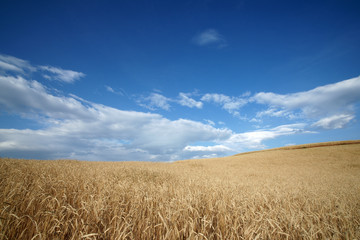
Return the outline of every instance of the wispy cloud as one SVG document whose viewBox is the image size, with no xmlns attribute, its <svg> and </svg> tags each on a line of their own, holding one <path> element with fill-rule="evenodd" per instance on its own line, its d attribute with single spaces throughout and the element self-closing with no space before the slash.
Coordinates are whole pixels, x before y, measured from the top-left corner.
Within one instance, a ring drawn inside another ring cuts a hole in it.
<svg viewBox="0 0 360 240">
<path fill-rule="evenodd" d="M 169 111 L 171 106 L 170 106 L 169 102 L 173 101 L 172 100 L 158 93 L 152 93 L 147 97 L 142 97 L 137 100 L 138 104 L 143 107 L 147 108 L 151 110 L 161 109 Z"/>
<path fill-rule="evenodd" d="M 290 111 L 282 109 L 272 108 L 270 108 L 263 111 L 257 112 L 255 121 L 260 118 L 265 116 L 278 117 L 286 117 L 290 119 L 292 119 L 296 118 L 296 115 Z"/>
<path fill-rule="evenodd" d="M 105 89 L 109 92 L 119 95 L 124 96 L 126 95 L 125 91 L 122 89 L 120 89 L 114 90 L 112 87 L 105 85 Z"/>
<path fill-rule="evenodd" d="M 6 72 L 10 71 L 11 72 L 23 73 L 26 71 L 35 71 L 36 69 L 35 67 L 31 66 L 31 64 L 27 61 L 11 56 L 0 54 L 0 73 L 2 69 L 2 71 Z"/>
<path fill-rule="evenodd" d="M 190 94 L 180 92 L 179 95 L 179 99 L 178 103 L 183 106 L 186 106 L 192 108 L 202 108 L 203 104 L 202 102 L 194 100 L 194 99 L 190 97 Z"/>
<path fill-rule="evenodd" d="M 208 124 L 212 126 L 215 126 L 215 122 L 209 119 L 205 119 L 204 121 Z"/>
<path fill-rule="evenodd" d="M 47 79 L 59 81 L 68 83 L 72 83 L 80 78 L 85 77 L 85 73 L 78 72 L 71 70 L 65 70 L 60 68 L 49 66 L 35 66 L 31 65 L 28 61 L 17 58 L 12 56 L 4 55 L 0 54 L 0 72 L 13 73 L 23 75 L 28 72 L 35 72 L 39 71 L 42 72 L 42 76 Z"/>
<path fill-rule="evenodd" d="M 220 48 L 227 46 L 227 42 L 224 37 L 220 34 L 219 34 L 217 30 L 213 29 L 208 29 L 200 33 L 193 38 L 193 42 L 199 46 L 214 45 Z"/>
<path fill-rule="evenodd" d="M 240 116 L 240 114 L 238 110 L 247 103 L 247 99 L 239 97 L 233 97 L 227 96 L 223 94 L 211 93 L 212 94 L 208 93 L 201 98 L 202 101 L 209 102 L 213 102 L 222 106 L 223 109 L 236 116 Z"/>
<path fill-rule="evenodd" d="M 184 151 L 194 154 L 191 158 L 198 158 L 217 157 L 241 152 L 245 150 L 256 149 L 263 149 L 267 147 L 264 143 L 267 140 L 274 139 L 283 136 L 288 136 L 298 134 L 305 134 L 316 133 L 312 131 L 306 130 L 308 124 L 302 123 L 296 123 L 294 124 L 290 124 L 277 126 L 277 127 L 245 132 L 241 133 L 232 133 L 229 138 L 224 140 L 216 141 L 217 145 L 211 146 L 207 146 L 189 145 L 184 148 Z"/>
<path fill-rule="evenodd" d="M 342 114 L 338 115 L 335 115 L 328 117 L 323 118 L 311 125 L 314 127 L 318 127 L 326 129 L 335 129 L 344 128 L 349 122 L 355 118 L 355 116 L 354 115 L 346 114 Z"/>
<path fill-rule="evenodd" d="M 39 66 L 39 69 L 46 73 L 42 75 L 49 80 L 55 80 L 68 83 L 72 83 L 77 80 L 83 77 L 85 77 L 85 74 L 80 72 L 78 72 L 71 70 L 65 70 L 60 68 L 49 66 Z"/>
<path fill-rule="evenodd" d="M 141 97 L 137 99 L 137 103 L 141 106 L 142 106 L 151 110 L 161 109 L 166 110 L 170 110 L 171 106 L 170 103 L 176 103 L 182 106 L 201 109 L 203 105 L 204 104 L 200 101 L 196 101 L 195 99 L 191 98 L 192 93 L 186 93 L 180 92 L 177 98 L 170 98 L 156 92 L 152 92 L 148 97 Z"/>
<path fill-rule="evenodd" d="M 238 149 L 239 153 L 243 148 L 255 149 L 256 148 L 264 148 L 266 147 L 263 142 L 266 140 L 273 139 L 280 136 L 291 135 L 303 133 L 312 133 L 303 129 L 307 128 L 305 123 L 298 123 L 294 124 L 281 125 L 273 128 L 253 131 L 243 133 L 233 134 L 228 140 L 223 143 L 233 149 Z"/>
<path fill-rule="evenodd" d="M 115 93 L 114 89 L 112 87 L 105 85 L 106 90 L 110 92 Z"/>
<path fill-rule="evenodd" d="M 87 108 L 74 98 L 62 97 L 58 97 L 50 94 L 45 86 L 34 80 L 30 81 L 20 76 L 15 77 L 11 76 L 0 76 L 0 103 L 3 109 L 11 112 L 32 115 L 45 115 L 54 119 L 84 119 L 88 118 L 91 112 Z"/>
</svg>

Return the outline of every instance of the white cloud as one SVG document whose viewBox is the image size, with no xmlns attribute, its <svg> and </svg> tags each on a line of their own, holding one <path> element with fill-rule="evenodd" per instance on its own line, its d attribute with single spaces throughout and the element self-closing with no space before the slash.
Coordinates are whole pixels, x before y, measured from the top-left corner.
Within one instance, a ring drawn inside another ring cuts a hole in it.
<svg viewBox="0 0 360 240">
<path fill-rule="evenodd" d="M 328 117 L 323 118 L 316 122 L 311 126 L 316 127 L 318 127 L 326 129 L 335 129 L 344 128 L 349 122 L 355 118 L 355 116 L 354 115 L 346 114 L 342 114 L 338 115 L 335 115 Z"/>
<path fill-rule="evenodd" d="M 220 47 L 221 48 L 226 46 L 227 44 L 227 43 L 223 36 L 220 34 L 214 29 L 207 29 L 194 37 L 193 40 L 194 43 L 200 46 L 202 46 L 216 44 L 216 46 Z"/>
<path fill-rule="evenodd" d="M 270 115 L 286 115 L 291 111 L 300 110 L 304 117 L 313 118 L 319 118 L 328 117 L 333 115 L 346 114 L 353 112 L 354 104 L 360 101 L 360 77 L 357 77 L 332 84 L 324 85 L 308 91 L 289 94 L 277 94 L 270 92 L 261 92 L 255 95 L 253 98 L 257 103 L 270 105 L 270 110 L 258 114 L 263 115 L 267 114 Z"/>
<path fill-rule="evenodd" d="M 224 145 L 228 146 L 229 148 L 237 150 L 239 152 L 244 148 L 252 149 L 259 148 L 265 148 L 263 141 L 276 138 L 277 137 L 287 135 L 292 135 L 302 133 L 311 133 L 304 130 L 307 124 L 302 123 L 293 124 L 283 125 L 273 128 L 269 129 L 252 131 L 243 133 L 233 134 L 228 140 L 224 141 Z"/>
<path fill-rule="evenodd" d="M 159 109 L 170 110 L 170 102 L 174 102 L 180 104 L 180 105 L 192 108 L 202 108 L 203 104 L 202 102 L 194 100 L 194 99 L 190 97 L 191 93 L 184 93 L 180 92 L 178 98 L 179 99 L 172 99 L 164 96 L 159 93 L 152 93 L 147 97 L 142 97 L 139 99 L 137 101 L 139 105 L 147 108 L 151 110 Z"/>
<path fill-rule="evenodd" d="M 0 71 L 1 69 L 6 72 L 10 71 L 11 72 L 24 73 L 26 70 L 31 71 L 35 71 L 35 68 L 30 65 L 29 62 L 15 57 L 6 55 L 0 54 Z"/>
<path fill-rule="evenodd" d="M 32 114 L 36 113 L 45 114 L 52 118 L 58 118 L 62 119 L 73 118 L 87 118 L 91 115 L 91 111 L 84 106 L 78 101 L 73 98 L 65 97 L 60 97 L 49 94 L 44 86 L 40 83 L 36 81 L 29 81 L 19 76 L 17 77 L 7 76 L 0 76 L 0 105 L 9 111 L 16 112 L 23 114 Z"/>
<path fill-rule="evenodd" d="M 184 151 L 197 152 L 229 152 L 233 150 L 228 147 L 223 145 L 216 145 L 214 146 L 186 146 L 184 149 Z"/>
<path fill-rule="evenodd" d="M 202 102 L 198 101 L 195 100 L 189 97 L 189 94 L 184 93 L 180 92 L 179 95 L 180 100 L 178 102 L 180 105 L 185 106 L 192 108 L 196 107 L 197 108 L 202 108 L 203 104 Z"/>
<path fill-rule="evenodd" d="M 184 119 L 170 120 L 156 114 L 131 111 L 124 111 L 99 104 L 84 102 L 80 98 L 60 96 L 55 96 L 49 93 L 43 85 L 35 81 L 29 81 L 21 77 L 0 76 L 0 106 L 4 109 L 23 116 L 31 115 L 33 121 L 37 121 L 43 127 L 37 130 L 25 129 L 0 129 L 0 152 L 5 155 L 20 157 L 63 158 L 70 158 L 94 160 L 169 160 L 181 159 L 189 155 L 182 150 L 190 144 L 200 141 L 218 142 L 231 137 L 232 131 L 228 129 L 219 129 L 204 123 Z"/>
<path fill-rule="evenodd" d="M 60 68 L 49 66 L 39 66 L 39 69 L 48 73 L 43 75 L 46 78 L 51 80 L 55 80 L 68 83 L 72 83 L 77 80 L 83 77 L 85 77 L 85 74 L 83 73 L 70 70 L 65 70 Z"/>
<path fill-rule="evenodd" d="M 147 108 L 151 110 L 159 109 L 170 110 L 170 106 L 169 102 L 172 101 L 171 99 L 164 96 L 158 93 L 152 93 L 147 97 L 143 97 L 137 101 L 140 106 Z"/>
<path fill-rule="evenodd" d="M 108 86 L 105 85 L 106 90 L 110 92 L 115 93 L 114 89 L 112 87 Z"/>
<path fill-rule="evenodd" d="M 215 122 L 211 120 L 207 119 L 204 120 L 208 125 L 215 126 Z"/>
<path fill-rule="evenodd" d="M 183 151 L 185 153 L 184 156 L 189 159 L 192 158 L 192 159 L 207 158 L 223 157 L 224 156 L 234 154 L 234 151 L 228 147 L 224 145 L 218 144 L 219 145 L 209 146 L 197 146 L 189 145 L 184 148 Z"/>
<path fill-rule="evenodd" d="M 125 111 L 86 101 L 73 95 L 69 97 L 52 95 L 43 85 L 35 81 L 29 81 L 21 77 L 0 76 L 0 106 L 4 109 L 23 116 L 30 114 L 33 121 L 37 121 L 41 128 L 36 130 L 28 129 L 0 129 L 0 152 L 4 155 L 23 158 L 42 158 L 46 159 L 63 158 L 69 158 L 91 160 L 140 160 L 163 161 L 176 160 L 195 157 L 220 156 L 236 153 L 248 148 L 263 147 L 263 141 L 280 136 L 301 133 L 305 125 L 301 124 L 285 125 L 266 130 L 241 133 L 236 133 L 226 128 L 216 128 L 212 125 L 186 119 L 170 120 L 158 114 L 129 111 Z M 192 146 L 198 142 L 207 142 L 217 144 L 214 146 Z"/>
<path fill-rule="evenodd" d="M 6 62 L 0 60 L 0 69 L 2 69 L 6 71 L 9 71 L 22 72 L 22 69 L 18 67 L 15 65 L 10 64 Z"/>
<path fill-rule="evenodd" d="M 360 102 L 360 81 L 359 77 L 319 87 L 308 91 L 290 94 L 259 93 L 249 99 L 250 92 L 234 97 L 213 93 L 203 95 L 199 101 L 195 100 L 192 94 L 180 92 L 178 97 L 173 99 L 168 98 L 159 93 L 153 93 L 139 100 L 139 104 L 148 108 L 170 110 L 170 103 L 175 103 L 192 108 L 203 108 L 203 102 L 211 102 L 219 105 L 225 110 L 234 115 L 239 116 L 239 109 L 249 103 L 267 104 L 269 109 L 258 112 L 252 121 L 262 122 L 262 116 L 286 117 L 291 120 L 305 118 L 305 122 L 309 122 L 308 117 L 314 124 L 306 123 L 289 124 L 260 130 L 236 133 L 227 128 L 216 128 L 214 121 L 208 120 L 201 122 L 184 119 L 170 120 L 158 114 L 121 110 L 90 102 L 74 95 L 62 96 L 37 81 L 27 79 L 27 73 L 40 70 L 47 73 L 49 78 L 71 82 L 86 75 L 81 73 L 48 66 L 33 67 L 27 61 L 0 54 L 0 109 L 36 122 L 39 129 L 0 129 L 0 155 L 30 158 L 70 158 L 94 160 L 142 160 L 165 161 L 208 156 L 217 157 L 252 149 L 265 148 L 264 142 L 277 137 L 311 132 L 304 130 L 310 127 L 332 129 L 342 128 L 355 119 L 355 106 Z M 105 85 L 107 91 L 120 94 L 122 92 Z M 193 146 L 200 142 L 206 142 L 215 146 Z"/>
<path fill-rule="evenodd" d="M 106 85 L 105 86 L 106 90 L 109 92 L 119 95 L 123 96 L 126 95 L 125 91 L 123 89 L 115 90 L 111 87 Z"/>
<path fill-rule="evenodd" d="M 2 72 L 13 73 L 23 75 L 27 72 L 35 72 L 37 71 L 46 72 L 41 75 L 45 78 L 51 80 L 55 80 L 68 83 L 72 83 L 77 80 L 85 76 L 85 74 L 83 73 L 70 70 L 66 70 L 50 66 L 32 66 L 29 62 L 12 56 L 4 55 L 0 54 L 0 73 Z"/>
<path fill-rule="evenodd" d="M 272 139 L 283 136 L 287 136 L 291 135 L 309 133 L 315 133 L 305 130 L 307 125 L 304 123 L 298 123 L 294 124 L 281 125 L 273 128 L 246 132 L 240 133 L 236 133 L 232 132 L 230 136 L 224 140 L 216 141 L 217 145 L 211 146 L 197 146 L 189 145 L 184 148 L 184 151 L 197 155 L 188 155 L 189 157 L 194 158 L 198 158 L 215 154 L 217 157 L 221 156 L 233 154 L 241 152 L 245 150 L 257 149 L 261 149 L 266 148 L 264 141 Z"/>
<path fill-rule="evenodd" d="M 239 109 L 247 103 L 247 100 L 243 98 L 237 97 L 231 97 L 221 94 L 213 93 L 211 94 L 207 93 L 200 99 L 203 101 L 209 102 L 213 102 L 217 104 L 222 105 L 222 108 L 234 115 L 239 115 L 239 113 L 237 110 Z"/>
<path fill-rule="evenodd" d="M 295 119 L 296 117 L 296 115 L 290 111 L 282 109 L 273 108 L 269 108 L 269 109 L 262 111 L 261 111 L 256 114 L 256 118 L 260 118 L 264 116 L 281 117 L 286 117 L 290 119 Z M 252 119 L 251 121 L 256 122 L 256 119 Z"/>
</svg>

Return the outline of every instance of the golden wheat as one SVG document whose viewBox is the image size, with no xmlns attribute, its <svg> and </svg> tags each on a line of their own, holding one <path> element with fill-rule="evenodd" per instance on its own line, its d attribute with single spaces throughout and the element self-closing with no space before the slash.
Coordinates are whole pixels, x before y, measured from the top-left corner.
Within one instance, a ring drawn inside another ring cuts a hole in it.
<svg viewBox="0 0 360 240">
<path fill-rule="evenodd" d="M 278 149 L 217 159 L 189 160 L 172 163 L 119 162 L 91 162 L 67 160 L 48 161 L 8 159 L 3 157 L 0 161 L 0 239 L 360 239 L 360 143 L 352 144 L 326 144 L 321 147 L 309 147 Z"/>
</svg>

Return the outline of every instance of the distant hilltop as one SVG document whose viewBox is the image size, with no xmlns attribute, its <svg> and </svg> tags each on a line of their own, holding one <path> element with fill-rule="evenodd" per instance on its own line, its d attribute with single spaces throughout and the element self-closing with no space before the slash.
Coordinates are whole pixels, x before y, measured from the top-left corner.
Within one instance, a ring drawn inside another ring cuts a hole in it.
<svg viewBox="0 0 360 240">
<path fill-rule="evenodd" d="M 345 141 L 337 141 L 325 142 L 315 143 L 296 145 L 288 146 L 276 148 L 268 149 L 264 150 L 247 152 L 236 154 L 233 156 L 237 156 L 251 153 L 258 152 L 268 151 L 281 150 L 287 150 L 304 149 L 320 147 L 334 146 L 343 145 L 360 144 L 360 140 L 349 140 Z"/>
</svg>

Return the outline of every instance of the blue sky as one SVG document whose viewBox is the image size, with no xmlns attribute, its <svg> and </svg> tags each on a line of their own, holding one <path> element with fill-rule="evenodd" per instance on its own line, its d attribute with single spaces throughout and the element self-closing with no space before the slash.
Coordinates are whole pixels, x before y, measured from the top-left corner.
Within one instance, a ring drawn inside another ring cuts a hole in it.
<svg viewBox="0 0 360 240">
<path fill-rule="evenodd" d="M 217 1 L 213 0 L 193 1 L 57 1 L 14 1 L 0 1 L 0 157 L 51 159 L 67 158 L 87 160 L 112 160 L 171 161 L 183 159 L 225 156 L 237 153 L 295 144 L 329 141 L 360 139 L 359 117 L 360 89 L 360 3 L 356 1 Z"/>
</svg>

